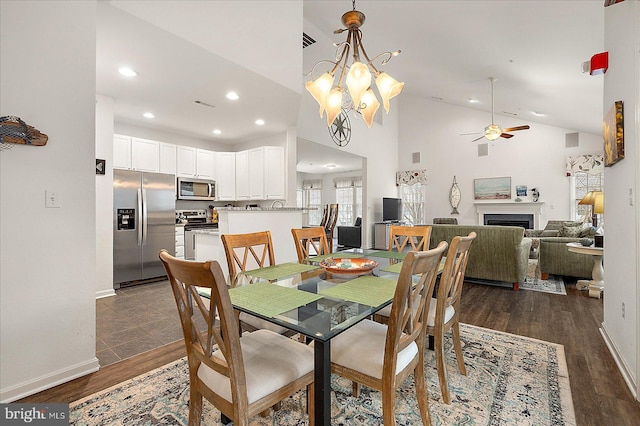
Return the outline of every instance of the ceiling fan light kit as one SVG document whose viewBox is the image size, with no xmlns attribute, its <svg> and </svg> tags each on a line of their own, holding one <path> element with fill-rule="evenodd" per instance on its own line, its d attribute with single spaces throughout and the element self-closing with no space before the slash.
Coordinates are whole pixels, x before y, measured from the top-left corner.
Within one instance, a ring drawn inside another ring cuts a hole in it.
<svg viewBox="0 0 640 426">
<path fill-rule="evenodd" d="M 355 9 L 355 0 L 352 0 L 353 10 L 347 12 L 342 15 L 342 22 L 345 27 L 334 31 L 336 35 L 348 30 L 347 41 L 335 45 L 338 49 L 335 60 L 324 60 L 316 63 L 310 73 L 312 79 L 305 84 L 306 88 L 320 106 L 319 111 L 321 117 L 327 112 L 327 125 L 331 126 L 342 109 L 348 111 L 353 110 L 361 114 L 366 124 L 370 128 L 380 103 L 371 87 L 372 75 L 376 78 L 376 85 L 385 110 L 388 114 L 390 107 L 390 100 L 402 91 L 404 83 L 396 80 L 387 73 L 379 71 L 372 62 L 379 58 L 386 57 L 382 60 L 381 65 L 386 64 L 393 56 L 397 56 L 401 51 L 389 52 L 384 52 L 370 59 L 362 43 L 362 33 L 360 29 L 365 20 L 365 15 Z M 333 64 L 332 68 L 316 79 L 313 78 L 313 70 L 321 63 Z M 333 86 L 336 72 L 339 67 L 340 71 L 337 85 Z M 343 101 L 343 92 L 348 93 L 348 99 Z M 342 84 L 345 79 L 346 89 Z M 348 64 L 351 55 L 352 63 Z M 365 60 L 361 62 L 361 55 Z"/>
</svg>

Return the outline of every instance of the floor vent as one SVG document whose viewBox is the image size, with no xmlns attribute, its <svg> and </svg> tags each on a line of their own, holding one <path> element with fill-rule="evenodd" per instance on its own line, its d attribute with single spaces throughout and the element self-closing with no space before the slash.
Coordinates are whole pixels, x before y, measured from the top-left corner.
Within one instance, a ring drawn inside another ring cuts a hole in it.
<svg viewBox="0 0 640 426">
<path fill-rule="evenodd" d="M 315 40 L 305 33 L 303 31 L 303 49 L 317 42 Z"/>
</svg>

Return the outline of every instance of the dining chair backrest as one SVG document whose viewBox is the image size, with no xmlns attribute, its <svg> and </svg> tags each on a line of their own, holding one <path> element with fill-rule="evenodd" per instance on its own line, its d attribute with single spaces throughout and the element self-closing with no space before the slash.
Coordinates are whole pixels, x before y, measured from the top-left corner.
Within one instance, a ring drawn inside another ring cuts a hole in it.
<svg viewBox="0 0 640 426">
<path fill-rule="evenodd" d="M 477 235 L 474 231 L 467 236 L 457 236 L 452 239 L 447 255 L 443 271 L 440 277 L 440 282 L 437 295 L 438 303 L 436 311 L 444 311 L 447 306 L 454 306 L 458 312 L 458 304 L 460 300 L 466 268 L 469 258 L 469 251 L 471 246 Z M 444 315 L 443 313 L 440 320 L 443 321 Z M 436 326 L 438 321 L 436 312 Z"/>
<path fill-rule="evenodd" d="M 323 210 L 323 212 L 320 224 L 318 225 L 324 228 L 326 225 L 328 221 L 329 217 L 329 207 L 328 205 L 324 205 Z"/>
<path fill-rule="evenodd" d="M 327 223 L 325 225 L 325 230 L 329 244 L 331 247 L 333 238 L 334 230 L 337 223 L 338 217 L 338 204 L 330 204 L 328 210 L 329 210 Z"/>
<path fill-rule="evenodd" d="M 427 313 L 432 294 L 434 290 L 440 262 L 448 246 L 443 240 L 437 247 L 431 250 L 417 252 L 409 252 L 404 259 L 402 267 L 397 283 L 388 324 L 387 339 L 385 349 L 385 360 L 391 352 L 396 354 L 401 351 L 414 341 L 423 343 L 425 338 Z M 421 275 L 416 284 L 413 279 L 413 275 Z M 393 367 L 389 366 L 395 374 L 395 364 Z"/>
<path fill-rule="evenodd" d="M 299 264 L 302 263 L 311 256 L 317 255 L 321 255 L 330 253 L 324 228 L 320 227 L 316 227 L 312 228 L 294 228 L 291 230 L 295 245 Z"/>
<path fill-rule="evenodd" d="M 275 265 L 275 259 L 270 231 L 262 231 L 260 232 L 241 234 L 223 234 L 221 237 L 225 251 L 229 274 L 229 282 L 232 287 L 236 285 L 239 273 L 249 270 Z"/>
<path fill-rule="evenodd" d="M 199 365 L 204 364 L 229 379 L 232 384 L 233 400 L 241 411 L 246 411 L 248 404 L 243 359 L 239 336 L 238 326 L 234 313 L 222 270 L 217 261 L 195 262 L 178 259 L 170 255 L 166 250 L 162 250 L 159 255 L 168 276 L 176 302 L 182 326 L 188 360 L 191 389 L 195 386 L 198 391 L 211 392 L 203 389 L 204 385 L 198 376 Z M 212 294 L 208 300 L 199 296 L 198 287 L 209 289 Z M 216 348 L 220 350 L 224 359 L 212 355 Z"/>
<path fill-rule="evenodd" d="M 399 252 L 402 252 L 409 242 L 413 251 L 428 251 L 431 226 L 411 226 L 391 225 L 389 232 L 389 250 L 391 251 L 395 250 Z"/>
</svg>

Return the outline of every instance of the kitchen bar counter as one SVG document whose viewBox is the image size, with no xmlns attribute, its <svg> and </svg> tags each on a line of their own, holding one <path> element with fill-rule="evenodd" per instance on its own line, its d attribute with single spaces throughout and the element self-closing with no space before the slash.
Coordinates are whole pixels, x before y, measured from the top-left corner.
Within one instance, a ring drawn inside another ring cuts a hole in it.
<svg viewBox="0 0 640 426">
<path fill-rule="evenodd" d="M 252 207 L 248 208 L 244 207 L 216 207 L 216 210 L 220 212 L 225 211 L 242 211 L 251 212 L 255 211 L 259 212 L 263 211 L 276 212 L 281 211 L 286 212 L 297 211 L 301 212 L 305 209 L 294 207 L 280 207 L 282 208 L 274 207 Z"/>
</svg>

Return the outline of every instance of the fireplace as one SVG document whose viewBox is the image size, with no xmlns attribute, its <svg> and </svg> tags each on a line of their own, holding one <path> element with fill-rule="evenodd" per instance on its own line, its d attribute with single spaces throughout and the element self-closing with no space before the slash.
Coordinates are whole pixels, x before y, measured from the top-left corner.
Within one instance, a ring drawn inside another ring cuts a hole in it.
<svg viewBox="0 0 640 426">
<path fill-rule="evenodd" d="M 484 214 L 484 225 L 518 226 L 522 227 L 526 229 L 533 229 L 534 225 L 534 214 Z"/>
</svg>

